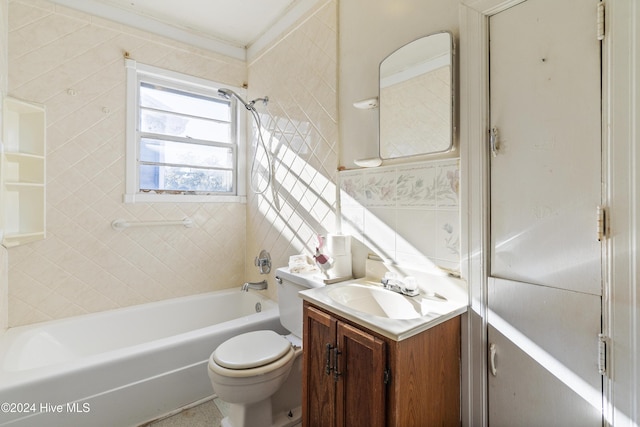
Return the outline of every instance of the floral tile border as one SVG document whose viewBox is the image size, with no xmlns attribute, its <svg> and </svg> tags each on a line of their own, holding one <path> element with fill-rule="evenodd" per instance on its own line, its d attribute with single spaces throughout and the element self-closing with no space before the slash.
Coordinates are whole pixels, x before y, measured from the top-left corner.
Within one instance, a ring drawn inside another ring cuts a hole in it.
<svg viewBox="0 0 640 427">
<path fill-rule="evenodd" d="M 345 171 L 339 172 L 338 176 L 340 189 L 341 206 L 365 206 L 363 175 L 362 171 L 356 170 L 358 171 Z"/>
<path fill-rule="evenodd" d="M 388 232 L 380 235 L 382 227 L 373 225 L 369 219 L 361 222 L 367 215 L 367 211 L 375 208 L 381 215 L 385 210 L 398 209 L 403 211 L 403 224 L 386 224 L 385 230 L 391 230 L 397 242 L 414 241 L 412 245 L 399 247 L 383 256 L 391 255 L 396 262 L 414 262 L 427 258 L 432 263 L 449 270 L 459 271 L 460 265 L 459 159 L 455 158 L 406 165 L 344 171 L 339 172 L 340 199 L 343 210 L 343 220 L 351 223 L 351 231 L 358 235 L 375 249 L 376 240 L 391 241 Z M 428 245 L 415 242 L 415 236 L 403 236 L 414 225 L 424 225 L 424 217 L 436 213 L 437 220 L 431 229 L 422 227 L 426 238 L 434 240 Z M 390 249 L 385 244 L 385 253 Z"/>
<path fill-rule="evenodd" d="M 412 167 L 398 168 L 397 175 L 397 205 L 400 207 L 436 207 L 437 193 L 436 180 L 437 166 L 433 165 L 419 167 Z"/>
<path fill-rule="evenodd" d="M 364 194 L 367 207 L 396 207 L 396 170 L 390 170 L 364 174 Z"/>
<path fill-rule="evenodd" d="M 459 204 L 459 159 L 448 159 L 404 166 L 343 171 L 339 173 L 340 186 L 343 206 L 357 204 L 366 207 L 415 207 L 419 206 L 434 208 L 457 208 Z"/>
</svg>

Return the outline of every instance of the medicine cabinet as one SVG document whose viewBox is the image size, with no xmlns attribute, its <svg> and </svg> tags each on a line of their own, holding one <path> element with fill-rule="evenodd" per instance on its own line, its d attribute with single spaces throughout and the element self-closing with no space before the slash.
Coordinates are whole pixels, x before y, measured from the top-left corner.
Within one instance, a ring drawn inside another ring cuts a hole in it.
<svg viewBox="0 0 640 427">
<path fill-rule="evenodd" d="M 45 238 L 45 139 L 46 127 L 44 106 L 6 97 L 3 103 L 3 138 L 1 170 L 2 216 L 2 243 L 6 248 Z"/>
<path fill-rule="evenodd" d="M 420 38 L 398 49 L 383 60 L 380 65 L 379 108 L 380 130 L 380 159 L 391 159 L 448 152 L 453 148 L 453 100 L 454 96 L 453 61 L 453 38 L 450 32 L 442 32 Z"/>
</svg>

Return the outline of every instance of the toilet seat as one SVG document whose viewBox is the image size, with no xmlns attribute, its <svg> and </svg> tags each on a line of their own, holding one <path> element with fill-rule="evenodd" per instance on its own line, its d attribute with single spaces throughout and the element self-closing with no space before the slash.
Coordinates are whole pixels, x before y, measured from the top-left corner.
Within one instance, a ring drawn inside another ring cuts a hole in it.
<svg viewBox="0 0 640 427">
<path fill-rule="evenodd" d="M 222 367 L 230 369 L 251 369 L 269 364 L 283 357 L 289 351 L 291 344 L 280 335 L 270 330 L 260 330 L 241 334 L 231 338 L 220 345 L 213 353 L 213 360 Z"/>
<path fill-rule="evenodd" d="M 226 377 L 249 377 L 266 374 L 284 367 L 292 361 L 295 355 L 295 349 L 288 340 L 273 331 L 266 330 L 249 332 L 233 337 L 221 344 L 211 355 L 209 361 L 209 370 Z"/>
<path fill-rule="evenodd" d="M 241 379 L 251 382 L 256 381 L 256 378 L 260 377 L 262 382 L 272 375 L 279 375 L 278 372 L 283 369 L 288 370 L 293 363 L 296 353 L 293 347 L 290 347 L 288 352 L 281 358 L 269 364 L 253 368 L 243 369 L 231 369 L 223 367 L 216 363 L 212 354 L 209 359 L 208 368 L 211 374 L 217 375 L 219 383 Z"/>
</svg>

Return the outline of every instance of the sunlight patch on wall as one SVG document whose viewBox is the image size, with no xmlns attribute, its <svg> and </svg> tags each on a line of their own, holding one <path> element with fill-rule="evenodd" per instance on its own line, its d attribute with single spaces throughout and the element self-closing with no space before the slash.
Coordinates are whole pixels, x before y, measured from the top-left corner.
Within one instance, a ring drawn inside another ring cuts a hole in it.
<svg viewBox="0 0 640 427">
<path fill-rule="evenodd" d="M 342 223 L 342 231 L 359 239 L 387 261 L 420 269 L 431 269 L 435 267 L 456 274 L 460 271 L 460 219 L 458 199 L 459 162 L 456 158 L 409 165 L 345 171 L 340 173 L 340 188 Z"/>
</svg>

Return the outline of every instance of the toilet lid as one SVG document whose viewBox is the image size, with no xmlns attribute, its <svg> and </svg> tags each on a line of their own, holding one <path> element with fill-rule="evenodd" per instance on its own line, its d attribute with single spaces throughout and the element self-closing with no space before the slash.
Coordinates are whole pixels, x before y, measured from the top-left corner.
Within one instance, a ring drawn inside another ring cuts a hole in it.
<svg viewBox="0 0 640 427">
<path fill-rule="evenodd" d="M 291 344 L 285 339 L 274 331 L 266 330 L 262 331 L 255 331 L 242 334 L 229 339 L 217 347 L 213 354 L 213 358 L 216 363 L 224 368 L 233 369 L 247 369 L 259 367 L 273 362 L 281 358 L 290 350 Z"/>
</svg>

